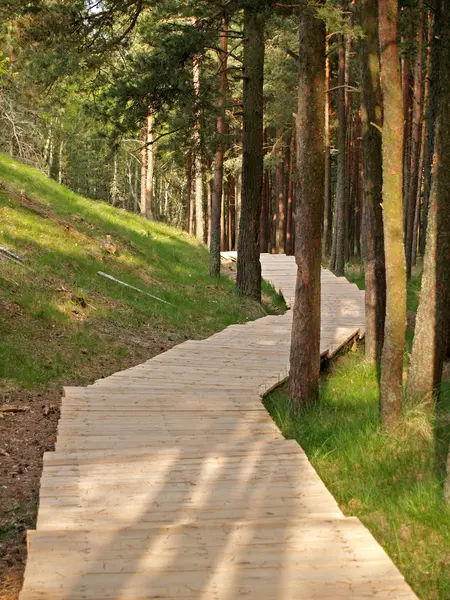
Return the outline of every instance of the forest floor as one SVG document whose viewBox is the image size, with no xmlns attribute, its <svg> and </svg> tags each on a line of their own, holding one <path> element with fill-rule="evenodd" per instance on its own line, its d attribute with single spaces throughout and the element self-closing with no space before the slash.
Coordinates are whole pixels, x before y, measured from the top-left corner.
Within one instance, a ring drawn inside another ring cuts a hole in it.
<svg viewBox="0 0 450 600">
<path fill-rule="evenodd" d="M 440 401 L 437 408 L 429 404 L 409 405 L 407 399 L 402 421 L 390 434 L 380 428 L 378 385 L 375 369 L 365 363 L 362 343 L 356 351 L 343 355 L 334 362 L 321 378 L 320 399 L 317 405 L 295 417 L 288 412 L 288 387 L 280 388 L 266 398 L 266 406 L 286 438 L 296 439 L 308 455 L 317 472 L 338 502 L 344 514 L 358 517 L 386 550 L 421 600 L 448 600 L 450 596 L 450 509 L 443 503 L 443 485 L 446 457 L 450 440 L 450 365 L 447 365 Z M 411 281 L 408 292 L 408 346 L 413 338 L 414 319 L 420 287 L 419 273 Z M 363 279 L 356 265 L 348 269 L 347 278 L 363 287 Z M 408 347 L 405 351 L 405 364 L 408 359 Z"/>
<path fill-rule="evenodd" d="M 213 281 L 209 275 L 209 257 L 205 247 L 188 234 L 160 223 L 153 223 L 104 203 L 86 200 L 7 156 L 0 156 L 0 600 L 17 600 L 26 556 L 25 531 L 34 527 L 43 453 L 52 449 L 55 441 L 62 385 L 87 385 L 95 380 L 144 361 L 187 339 L 202 339 L 229 325 L 284 311 L 284 302 L 269 285 L 264 284 L 263 305 L 236 297 L 232 280 L 227 275 Z M 98 275 L 99 270 L 170 303 L 165 303 Z M 20 258 L 16 261 L 4 257 L 2 247 Z"/>
</svg>

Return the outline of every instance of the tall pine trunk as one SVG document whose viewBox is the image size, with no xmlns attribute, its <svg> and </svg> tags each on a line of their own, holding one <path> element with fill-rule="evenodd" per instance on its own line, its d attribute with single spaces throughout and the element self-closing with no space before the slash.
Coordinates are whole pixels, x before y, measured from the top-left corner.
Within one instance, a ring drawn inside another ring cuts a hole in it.
<svg viewBox="0 0 450 600">
<path fill-rule="evenodd" d="M 294 250 L 293 245 L 294 197 L 294 174 L 296 150 L 295 145 L 295 129 L 291 135 L 291 140 L 290 144 L 289 157 L 288 183 L 287 192 L 287 212 L 286 235 L 286 252 L 288 255 L 292 255 Z"/>
<path fill-rule="evenodd" d="M 382 127 L 382 100 L 380 82 L 377 0 L 360 0 L 360 24 L 365 35 L 360 43 L 361 107 L 363 154 L 363 189 L 365 240 L 365 311 L 366 321 L 365 344 L 365 354 L 368 361 L 380 365 L 383 343 L 386 306 L 386 288 L 382 204 L 382 141 L 380 131 Z"/>
<path fill-rule="evenodd" d="M 279 140 L 278 161 L 276 171 L 276 190 L 277 216 L 276 244 L 278 253 L 283 254 L 285 253 L 285 238 L 286 216 L 286 200 L 284 183 L 283 140 L 282 131 L 277 129 L 276 136 L 276 144 Z"/>
<path fill-rule="evenodd" d="M 346 206 L 347 202 L 346 195 L 346 128 L 347 124 L 346 119 L 345 90 L 345 55 L 344 36 L 340 36 L 339 59 L 338 84 L 337 97 L 338 127 L 338 149 L 337 172 L 336 200 L 335 223 L 335 258 L 331 265 L 332 271 L 338 276 L 344 276 L 346 237 Z"/>
<path fill-rule="evenodd" d="M 441 10 L 441 0 L 436 0 L 434 8 L 434 19 L 432 27 L 432 31 L 430 53 L 430 67 L 427 79 L 429 86 L 429 99 L 427 111 L 427 137 L 424 160 L 424 187 L 421 219 L 420 252 L 423 257 L 425 252 L 427 224 L 429 202 L 431 186 L 431 172 L 434 149 L 435 125 L 437 105 L 437 89 L 439 81 L 441 22 L 440 14 Z"/>
<path fill-rule="evenodd" d="M 142 130 L 142 136 L 141 159 L 141 179 L 140 202 L 140 213 L 142 217 L 147 217 L 147 208 L 146 204 L 147 198 L 146 192 L 147 178 L 147 148 L 146 144 L 147 140 L 147 127 L 145 126 Z"/>
<path fill-rule="evenodd" d="M 145 217 L 151 220 L 153 219 L 153 212 L 152 208 L 153 198 L 153 188 L 154 166 L 153 130 L 154 118 L 150 108 L 150 111 L 146 120 L 146 170 L 145 193 Z"/>
<path fill-rule="evenodd" d="M 264 60 L 264 15 L 260 6 L 248 2 L 244 9 L 243 92 L 243 147 L 241 209 L 238 246 L 236 290 L 239 295 L 251 297 L 259 301 L 261 297 L 261 274 L 259 237 L 263 168 L 263 82 Z"/>
<path fill-rule="evenodd" d="M 188 151 L 186 159 L 186 170 L 187 192 L 187 229 L 188 233 L 193 234 L 194 232 L 194 210 L 195 208 L 192 196 L 192 178 L 193 173 L 192 164 L 192 155 L 191 151 Z"/>
<path fill-rule="evenodd" d="M 303 6 L 300 21 L 300 39 L 298 105 L 296 124 L 297 144 L 296 177 L 298 186 L 296 206 L 295 225 L 296 229 L 295 256 L 297 267 L 297 275 L 290 355 L 290 376 L 289 380 L 291 405 L 295 409 L 313 402 L 317 399 L 320 368 L 320 304 L 321 282 L 321 233 L 324 198 L 324 172 L 323 165 L 324 157 L 325 63 L 325 25 L 315 17 L 308 6 Z"/>
<path fill-rule="evenodd" d="M 418 176 L 416 196 L 412 242 L 411 261 L 411 267 L 415 267 L 417 260 L 417 255 L 419 231 L 420 212 L 421 208 L 422 184 L 424 161 L 424 151 L 426 143 L 427 127 L 426 120 L 422 124 L 420 152 L 418 171 Z"/>
<path fill-rule="evenodd" d="M 384 108 L 382 137 L 383 181 L 383 219 L 387 290 L 385 332 L 381 363 L 381 412 L 383 425 L 387 427 L 395 423 L 399 418 L 402 406 L 403 384 L 403 356 L 405 341 L 406 311 L 406 273 L 405 262 L 402 195 L 403 189 L 402 173 L 403 151 L 403 111 L 402 92 L 397 39 L 398 0 L 379 0 L 379 32 L 381 51 L 381 80 Z"/>
<path fill-rule="evenodd" d="M 419 19 L 417 37 L 417 52 L 415 69 L 414 74 L 414 87 L 412 119 L 411 152 L 410 160 L 409 177 L 407 184 L 406 211 L 406 247 L 405 245 L 406 258 L 407 278 L 410 279 L 412 270 L 412 249 L 414 233 L 414 225 L 418 184 L 418 178 L 420 151 L 422 119 L 423 81 L 423 0 L 419 0 Z"/>
<path fill-rule="evenodd" d="M 330 59 L 328 55 L 328 42 L 326 48 L 325 71 L 325 86 L 326 90 L 325 101 L 325 131 L 324 136 L 325 150 L 324 173 L 324 211 L 323 220 L 322 243 L 322 254 L 324 258 L 330 255 L 331 245 L 332 225 L 330 216 L 332 213 L 331 207 L 332 199 L 331 157 L 330 121 L 330 115 L 331 99 L 329 90 L 330 86 Z"/>
<path fill-rule="evenodd" d="M 194 176 L 195 198 L 195 232 L 196 236 L 199 240 L 204 241 L 205 230 L 203 200 L 203 173 L 202 162 L 201 141 L 200 122 L 197 107 L 197 119 L 194 128 L 195 158 L 194 156 Z M 200 60 L 198 55 L 195 55 L 193 63 L 193 78 L 194 92 L 197 103 L 200 96 Z"/>
<path fill-rule="evenodd" d="M 228 45 L 228 22 L 223 18 L 220 34 L 219 69 L 220 73 L 219 78 L 219 96 L 218 103 L 220 112 L 217 121 L 218 144 L 215 155 L 214 168 L 214 178 L 212 198 L 211 215 L 210 254 L 210 274 L 216 277 L 220 275 L 220 251 L 221 211 L 223 184 L 224 142 L 224 137 L 226 133 L 225 112 L 225 101 L 227 90 L 227 67 Z"/>
<path fill-rule="evenodd" d="M 448 100 L 450 96 L 450 2 L 446 1 L 442 14 L 442 28 L 438 106 L 433 163 L 433 178 L 430 200 L 425 257 L 421 291 L 408 378 L 408 393 L 414 396 L 430 395 L 436 391 L 441 381 L 443 363 L 447 350 L 447 335 L 449 324 L 450 288 L 450 160 L 450 104 Z"/>
</svg>

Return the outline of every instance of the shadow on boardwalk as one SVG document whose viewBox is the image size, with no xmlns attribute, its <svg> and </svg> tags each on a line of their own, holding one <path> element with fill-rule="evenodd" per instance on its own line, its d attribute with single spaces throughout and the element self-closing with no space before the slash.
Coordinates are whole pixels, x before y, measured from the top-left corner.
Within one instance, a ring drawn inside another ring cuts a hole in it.
<svg viewBox="0 0 450 600">
<path fill-rule="evenodd" d="M 398 600 L 416 598 L 392 562 L 356 518 L 345 518 L 297 443 L 285 440 L 261 404 L 261 395 L 285 377 L 288 365 L 291 312 L 228 328 L 202 342 L 187 342 L 137 367 L 118 373 L 87 388 L 66 388 L 55 453 L 46 454 L 41 489 L 37 530 L 30 533 L 30 551 L 21 600 L 133 600 L 190 598 L 234 600 L 243 597 L 273 600 L 324 598 L 388 598 Z M 349 284 L 324 274 L 322 352 L 334 351 L 363 326 L 363 296 Z M 292 268 L 280 261 L 284 281 L 292 283 Z"/>
</svg>

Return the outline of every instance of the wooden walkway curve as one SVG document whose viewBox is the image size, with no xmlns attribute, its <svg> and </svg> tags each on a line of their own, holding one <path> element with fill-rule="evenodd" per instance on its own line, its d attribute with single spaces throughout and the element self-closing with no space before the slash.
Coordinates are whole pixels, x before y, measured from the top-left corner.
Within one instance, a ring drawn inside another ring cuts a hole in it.
<svg viewBox="0 0 450 600">
<path fill-rule="evenodd" d="M 28 532 L 29 552 L 21 600 L 127 600 L 174 599 L 231 600 L 246 598 L 262 600 L 356 599 L 369 598 L 403 600 L 416 598 L 391 560 L 357 519 L 345 517 L 296 442 L 285 440 L 262 406 L 261 396 L 287 375 L 292 311 L 283 315 L 266 317 L 244 325 L 234 325 L 204 341 L 188 341 L 138 366 L 122 371 L 85 388 L 66 388 L 55 451 L 45 454 L 36 531 Z M 322 352 L 332 354 L 365 325 L 363 294 L 346 281 L 323 271 L 323 297 Z M 263 274 L 290 299 L 294 294 L 296 265 L 291 257 L 262 255 Z"/>
</svg>

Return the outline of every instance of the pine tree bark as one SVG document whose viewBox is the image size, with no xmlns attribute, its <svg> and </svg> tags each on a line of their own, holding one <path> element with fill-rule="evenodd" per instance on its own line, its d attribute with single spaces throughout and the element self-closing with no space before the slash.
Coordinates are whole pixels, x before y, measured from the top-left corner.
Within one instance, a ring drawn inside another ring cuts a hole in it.
<svg viewBox="0 0 450 600">
<path fill-rule="evenodd" d="M 346 128 L 347 124 L 346 119 L 345 90 L 345 54 L 344 37 L 340 35 L 338 80 L 337 101 L 338 123 L 338 138 L 337 142 L 338 146 L 337 174 L 336 195 L 335 228 L 335 262 L 329 266 L 336 276 L 344 276 L 346 240 L 346 205 L 347 201 L 346 196 L 346 168 L 347 164 L 346 143 Z"/>
<path fill-rule="evenodd" d="M 195 232 L 196 236 L 199 240 L 204 241 L 205 229 L 204 219 L 205 219 L 203 203 L 203 173 L 201 151 L 201 141 L 200 122 L 197 114 L 197 120 L 194 127 L 194 140 L 195 146 L 194 169 L 195 203 Z M 196 55 L 193 62 L 193 78 L 194 92 L 197 99 L 200 95 L 200 70 L 199 57 Z"/>
<path fill-rule="evenodd" d="M 61 184 L 63 183 L 63 161 L 64 153 L 65 141 L 61 140 L 59 146 L 59 150 L 58 171 L 58 183 Z"/>
<path fill-rule="evenodd" d="M 320 302 L 321 280 L 321 233 L 324 198 L 324 175 L 323 162 L 324 158 L 325 62 L 325 28 L 323 22 L 319 21 L 308 6 L 304 4 L 300 20 L 300 38 L 298 104 L 296 123 L 297 149 L 296 166 L 297 192 L 295 222 L 296 231 L 295 258 L 297 266 L 297 277 L 291 343 L 289 384 L 291 407 L 296 409 L 314 402 L 318 396 L 318 385 L 320 370 Z"/>
<path fill-rule="evenodd" d="M 329 91 L 330 85 L 330 59 L 328 55 L 328 50 L 329 46 L 327 41 L 326 45 L 325 76 L 326 95 L 325 100 L 325 153 L 324 176 L 325 180 L 324 185 L 324 209 L 323 222 L 322 245 L 322 254 L 324 258 L 330 255 L 331 248 L 331 231 L 332 225 L 330 217 L 332 213 L 331 207 L 332 199 L 331 158 L 330 118 L 331 100 Z"/>
<path fill-rule="evenodd" d="M 259 237 L 260 241 L 260 252 L 264 253 L 268 252 L 270 227 L 269 223 L 270 207 L 268 192 L 268 171 L 264 169 L 263 174 L 262 193 L 261 202 L 260 227 L 260 233 Z M 267 141 L 267 130 L 266 126 L 263 130 L 263 154 L 266 155 Z"/>
<path fill-rule="evenodd" d="M 431 55 L 430 60 L 431 63 L 427 80 L 429 84 L 429 100 L 427 112 L 427 120 L 428 126 L 427 139 L 424 160 L 424 187 L 421 219 L 420 253 L 423 257 L 425 253 L 427 223 L 429 202 L 431 186 L 431 172 L 434 149 L 435 125 L 437 106 L 437 90 L 439 79 L 440 57 L 440 43 L 441 31 L 440 33 L 441 19 L 440 15 L 441 9 L 441 0 L 437 0 L 433 6 L 434 19 L 432 27 L 432 38 L 430 46 Z"/>
<path fill-rule="evenodd" d="M 141 216 L 145 218 L 147 213 L 146 201 L 147 199 L 146 191 L 147 179 L 147 150 L 146 146 L 147 136 L 147 131 L 146 127 L 143 127 L 142 132 L 141 162 L 141 179 L 140 202 L 140 212 Z"/>
<path fill-rule="evenodd" d="M 433 177 L 429 211 L 425 257 L 423 276 L 408 378 L 408 394 L 417 397 L 430 396 L 434 393 L 438 393 L 438 387 L 441 381 L 443 362 L 446 356 L 449 321 L 450 289 L 450 174 L 448 166 L 450 162 L 450 105 L 448 101 L 450 94 L 450 2 L 445 1 L 442 17 L 441 58 L 438 97 L 438 111 L 435 138 L 435 149 L 433 161 Z"/>
<path fill-rule="evenodd" d="M 411 262 L 411 267 L 415 267 L 417 260 L 417 256 L 419 232 L 419 227 L 422 192 L 422 182 L 424 162 L 424 149 L 426 144 L 427 126 L 426 120 L 424 121 L 421 128 L 422 130 L 421 135 L 420 154 L 418 170 L 418 176 L 415 209 L 412 241 Z"/>
<path fill-rule="evenodd" d="M 229 173 L 227 180 L 227 187 L 228 209 L 228 221 L 227 219 L 228 230 L 229 250 L 233 250 L 234 230 L 234 224 L 235 202 L 235 181 L 233 176 Z"/>
<path fill-rule="evenodd" d="M 241 172 L 242 171 L 238 170 L 235 175 L 235 249 L 237 250 L 238 241 L 239 235 L 239 230 L 241 199 Z"/>
<path fill-rule="evenodd" d="M 243 93 L 243 152 L 242 175 L 241 210 L 238 245 L 236 289 L 239 295 L 250 297 L 261 301 L 261 274 L 259 238 L 263 168 L 263 81 L 264 59 L 264 15 L 259 4 L 247 3 L 244 10 Z"/>
<path fill-rule="evenodd" d="M 414 74 L 414 86 L 412 120 L 411 151 L 410 163 L 407 186 L 406 211 L 406 244 L 405 248 L 407 275 L 408 281 L 411 277 L 412 269 L 412 247 L 414 231 L 414 224 L 417 194 L 420 150 L 422 119 L 423 83 L 423 0 L 419 0 L 419 19 L 417 35 L 417 52 L 415 69 Z"/>
<path fill-rule="evenodd" d="M 360 0 L 360 24 L 365 35 L 360 44 L 361 110 L 363 154 L 363 189 L 365 240 L 365 313 L 366 321 L 365 344 L 365 356 L 368 361 L 379 366 L 383 344 L 386 307 L 386 288 L 382 201 L 382 140 L 381 136 L 382 122 L 382 99 L 380 83 L 380 63 L 378 37 L 378 0 Z"/>
<path fill-rule="evenodd" d="M 189 150 L 186 159 L 186 168 L 187 190 L 187 230 L 189 234 L 194 234 L 194 216 L 195 208 L 192 196 L 193 179 L 192 158 L 192 154 Z"/>
<path fill-rule="evenodd" d="M 291 140 L 289 154 L 288 186 L 287 193 L 287 213 L 286 236 L 286 252 L 288 255 L 292 255 L 294 251 L 293 244 L 293 220 L 294 210 L 294 179 L 295 157 L 296 150 L 295 147 L 295 129 L 291 135 Z"/>
<path fill-rule="evenodd" d="M 154 166 L 153 130 L 154 118 L 150 108 L 150 111 L 146 120 L 146 171 L 145 194 L 145 217 L 148 219 L 153 220 L 154 217 L 152 208 L 153 200 L 153 188 Z"/>
<path fill-rule="evenodd" d="M 217 122 L 218 143 L 215 155 L 214 168 L 214 179 L 211 212 L 210 258 L 210 275 L 217 277 L 220 275 L 220 253 L 221 213 L 223 182 L 223 169 L 225 146 L 224 138 L 226 133 L 225 110 L 225 102 L 227 90 L 228 26 L 227 20 L 223 18 L 220 33 L 219 70 L 220 70 L 219 81 L 219 97 L 218 101 L 219 111 Z"/>
<path fill-rule="evenodd" d="M 403 163 L 403 189 L 405 229 L 406 232 L 406 219 L 407 197 L 409 177 L 409 172 L 411 159 L 410 148 L 411 136 L 412 114 L 412 77 L 409 57 L 405 56 L 402 60 L 402 67 L 401 71 L 402 75 L 402 90 L 403 104 L 404 126 L 404 140 Z M 409 12 L 409 6 L 404 9 Z"/>
<path fill-rule="evenodd" d="M 403 190 L 402 173 L 403 149 L 403 111 L 402 92 L 397 39 L 398 0 L 379 0 L 379 33 L 381 52 L 381 80 L 383 99 L 382 157 L 383 161 L 383 219 L 387 293 L 385 330 L 381 364 L 381 377 L 380 381 L 382 422 L 385 427 L 393 425 L 399 418 L 402 406 L 403 384 L 403 354 L 405 342 L 406 310 L 406 273 L 404 243 L 402 195 Z"/>
<path fill-rule="evenodd" d="M 286 216 L 286 199 L 284 191 L 284 174 L 283 151 L 283 142 L 281 130 L 277 129 L 276 136 L 276 144 L 279 140 L 278 161 L 276 171 L 276 186 L 277 220 L 276 243 L 278 253 L 283 254 L 285 253 L 285 238 Z"/>
</svg>

